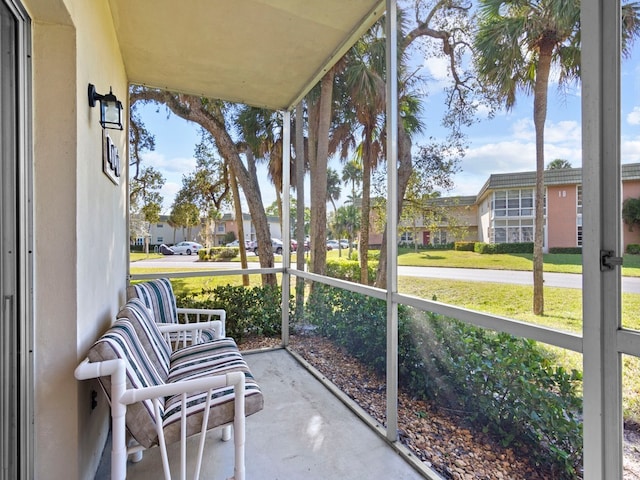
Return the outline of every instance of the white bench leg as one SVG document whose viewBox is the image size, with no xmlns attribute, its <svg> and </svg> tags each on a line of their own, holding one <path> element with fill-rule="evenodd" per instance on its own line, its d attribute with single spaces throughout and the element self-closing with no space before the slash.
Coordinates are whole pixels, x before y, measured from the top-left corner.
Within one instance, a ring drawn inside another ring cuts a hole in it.
<svg viewBox="0 0 640 480">
<path fill-rule="evenodd" d="M 222 441 L 229 441 L 231 438 L 231 425 L 226 425 L 228 426 L 223 427 L 222 432 Z"/>
</svg>

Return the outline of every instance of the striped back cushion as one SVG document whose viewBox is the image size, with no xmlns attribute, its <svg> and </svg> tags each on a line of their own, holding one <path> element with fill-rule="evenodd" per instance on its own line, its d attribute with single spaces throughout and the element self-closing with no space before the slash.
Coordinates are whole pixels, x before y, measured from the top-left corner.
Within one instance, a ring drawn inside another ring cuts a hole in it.
<svg viewBox="0 0 640 480">
<path fill-rule="evenodd" d="M 126 363 L 126 389 L 141 388 L 164 384 L 162 377 L 148 360 L 147 355 L 142 346 L 131 323 L 124 319 L 118 319 L 113 325 L 91 348 L 88 355 L 90 362 L 97 362 L 114 359 L 124 359 Z M 127 406 L 126 419 L 126 426 L 133 437 L 142 445 L 148 448 L 158 443 L 155 425 L 155 417 L 153 405 L 150 399 Z M 111 403 L 111 378 L 107 376 L 99 379 Z M 161 415 L 164 416 L 164 400 L 160 399 Z"/>
<path fill-rule="evenodd" d="M 167 342 L 166 342 L 153 319 L 153 313 L 139 298 L 131 298 L 117 315 L 117 318 L 126 318 L 133 326 L 140 341 L 148 356 L 150 361 L 161 376 L 163 381 L 166 381 L 169 371 L 169 367 L 171 351 Z"/>
<path fill-rule="evenodd" d="M 142 300 L 146 306 L 153 309 L 155 316 L 155 321 L 159 323 L 178 323 L 175 296 L 170 281 L 165 278 L 144 282 L 130 286 L 127 290 L 128 298 L 138 298 Z"/>
</svg>

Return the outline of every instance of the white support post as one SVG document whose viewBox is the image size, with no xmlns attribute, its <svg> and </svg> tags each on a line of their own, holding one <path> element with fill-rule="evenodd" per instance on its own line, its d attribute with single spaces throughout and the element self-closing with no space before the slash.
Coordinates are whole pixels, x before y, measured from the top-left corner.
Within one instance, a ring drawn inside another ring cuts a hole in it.
<svg viewBox="0 0 640 480">
<path fill-rule="evenodd" d="M 102 362 L 90 363 L 86 359 L 75 369 L 75 378 L 79 380 L 84 380 L 96 378 L 103 376 L 111 376 L 111 401 L 112 435 L 111 474 L 111 478 L 115 480 L 126 479 L 127 449 L 126 438 L 126 426 L 125 422 L 126 406 L 120 400 L 126 389 L 126 381 L 125 374 L 126 368 L 124 359 L 110 360 Z"/>
<path fill-rule="evenodd" d="M 620 301 L 621 287 L 619 266 L 609 270 L 601 268 L 601 251 L 611 250 L 614 256 L 621 256 L 620 207 L 620 0 L 583 0 L 581 21 L 582 35 L 582 51 L 581 60 L 582 76 L 583 210 L 583 342 L 584 388 L 584 479 L 622 479 L 622 456 L 621 357 L 616 344 L 617 333 L 621 326 Z"/>
<path fill-rule="evenodd" d="M 387 439 L 391 441 L 397 441 L 398 419 L 398 305 L 394 300 L 398 290 L 397 285 L 397 254 L 398 192 L 397 166 L 398 150 L 398 113 L 397 66 L 397 11 L 396 0 L 386 0 L 386 76 L 387 162 L 388 187 L 387 206 L 387 345 L 387 367 L 386 371 L 387 393 L 387 405 L 386 409 L 387 423 Z"/>
<path fill-rule="evenodd" d="M 291 245 L 290 230 L 290 160 L 291 138 L 291 115 L 289 110 L 283 111 L 283 156 L 282 160 L 283 164 L 282 171 L 282 206 L 283 210 L 282 215 L 283 263 L 281 308 L 282 314 L 282 346 L 285 347 L 289 345 L 289 306 L 290 284 L 290 249 Z"/>
</svg>

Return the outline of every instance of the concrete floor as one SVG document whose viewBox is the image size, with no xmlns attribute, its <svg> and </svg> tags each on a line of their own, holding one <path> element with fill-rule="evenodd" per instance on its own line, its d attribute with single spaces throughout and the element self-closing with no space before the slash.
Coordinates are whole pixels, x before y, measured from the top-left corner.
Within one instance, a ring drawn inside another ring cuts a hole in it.
<svg viewBox="0 0 640 480">
<path fill-rule="evenodd" d="M 246 359 L 261 387 L 265 398 L 265 409 L 246 419 L 246 479 L 275 480 L 319 480 L 338 479 L 342 480 L 423 479 L 421 475 L 391 447 L 320 383 L 284 349 L 268 352 L 246 355 Z M 220 442 L 220 430 L 209 433 L 201 478 L 215 480 L 233 476 L 233 442 Z M 159 450 L 154 448 L 145 452 L 143 460 L 136 464 L 129 463 L 127 477 L 135 480 L 163 478 Z M 179 454 L 174 444 L 172 470 L 173 477 L 178 479 Z M 96 478 L 100 480 L 109 478 L 107 468 L 102 468 Z M 197 439 L 192 439 L 188 449 L 194 452 Z"/>
</svg>

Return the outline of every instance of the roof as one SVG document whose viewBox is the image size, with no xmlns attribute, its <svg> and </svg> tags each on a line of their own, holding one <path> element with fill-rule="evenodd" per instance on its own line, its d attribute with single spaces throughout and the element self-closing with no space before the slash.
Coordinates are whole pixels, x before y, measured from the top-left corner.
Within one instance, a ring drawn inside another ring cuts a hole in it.
<svg viewBox="0 0 640 480">
<path fill-rule="evenodd" d="M 429 199 L 428 203 L 433 205 L 445 207 L 454 207 L 459 206 L 464 207 L 474 205 L 476 202 L 476 195 L 470 196 L 463 196 L 445 197 L 441 197 Z"/>
<path fill-rule="evenodd" d="M 181 0 L 108 0 L 128 79 L 131 83 L 278 110 L 292 109 L 322 77 L 384 12 L 385 0 Z"/>
<path fill-rule="evenodd" d="M 514 188 L 535 188 L 536 174 L 535 170 L 527 172 L 522 172 L 498 174 L 492 174 L 485 183 L 476 197 L 478 202 L 489 191 Z M 568 168 L 564 169 L 544 170 L 544 183 L 546 186 L 580 184 L 582 183 L 582 168 Z M 622 164 L 621 175 L 623 181 L 635 180 L 640 179 L 640 163 L 635 163 L 631 164 Z"/>
</svg>

